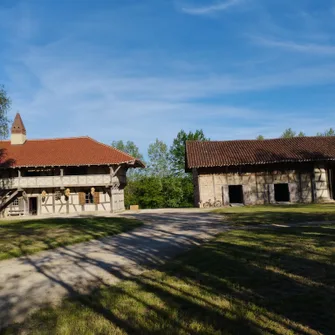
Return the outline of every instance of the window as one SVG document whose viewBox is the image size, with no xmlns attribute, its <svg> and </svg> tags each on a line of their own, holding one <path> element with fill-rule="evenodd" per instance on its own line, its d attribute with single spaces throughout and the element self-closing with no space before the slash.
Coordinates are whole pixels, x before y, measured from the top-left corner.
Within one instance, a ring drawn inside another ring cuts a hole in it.
<svg viewBox="0 0 335 335">
<path fill-rule="evenodd" d="M 290 198 L 289 185 L 286 183 L 282 184 L 274 184 L 275 201 L 278 202 L 290 202 Z"/>
<path fill-rule="evenodd" d="M 19 206 L 19 200 L 17 197 L 13 202 L 13 204 L 12 202 L 13 206 Z"/>
<path fill-rule="evenodd" d="M 229 185 L 229 197 L 230 203 L 239 203 L 243 204 L 244 203 L 243 194 L 243 189 L 242 185 Z"/>
<path fill-rule="evenodd" d="M 90 204 L 90 203 L 94 203 L 94 197 L 90 191 L 88 192 L 86 192 L 85 195 L 85 203 Z"/>
</svg>

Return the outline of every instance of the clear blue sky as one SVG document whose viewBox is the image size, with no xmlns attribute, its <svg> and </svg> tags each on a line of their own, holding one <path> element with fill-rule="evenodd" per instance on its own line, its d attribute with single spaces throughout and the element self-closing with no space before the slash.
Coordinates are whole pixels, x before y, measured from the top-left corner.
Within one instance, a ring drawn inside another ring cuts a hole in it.
<svg viewBox="0 0 335 335">
<path fill-rule="evenodd" d="M 11 119 L 20 110 L 30 138 L 37 138 L 88 135 L 106 143 L 119 139 L 135 141 L 144 153 L 148 144 L 158 138 L 170 143 L 180 129 L 191 130 L 202 128 L 211 139 L 255 138 L 259 134 L 269 137 L 277 137 L 287 126 L 311 135 L 330 127 L 335 127 L 335 0 L 330 0 L 104 0 L 0 0 L 0 83 L 4 84 L 13 101 Z"/>
</svg>

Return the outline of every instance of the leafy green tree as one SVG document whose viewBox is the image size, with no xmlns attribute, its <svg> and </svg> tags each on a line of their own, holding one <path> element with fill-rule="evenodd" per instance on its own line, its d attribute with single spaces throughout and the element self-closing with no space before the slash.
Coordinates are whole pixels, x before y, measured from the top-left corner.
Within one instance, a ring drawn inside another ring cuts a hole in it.
<svg viewBox="0 0 335 335">
<path fill-rule="evenodd" d="M 256 138 L 256 140 L 264 140 L 265 139 L 263 135 L 258 135 Z"/>
<path fill-rule="evenodd" d="M 164 207 L 171 208 L 176 208 L 181 207 L 181 206 L 183 199 L 183 190 L 181 180 L 181 178 L 174 176 L 170 176 L 162 178 L 162 192 L 164 199 Z"/>
<path fill-rule="evenodd" d="M 322 133 L 317 133 L 317 136 L 335 136 L 335 132 L 333 128 L 330 128 L 326 130 Z"/>
<path fill-rule="evenodd" d="M 182 188 L 183 192 L 183 197 L 180 206 L 182 208 L 189 207 L 193 207 L 194 205 L 194 189 L 193 178 L 192 174 L 186 174 L 186 175 L 180 178 Z"/>
<path fill-rule="evenodd" d="M 294 131 L 290 128 L 287 129 L 282 133 L 281 138 L 286 138 L 301 137 L 305 137 L 306 135 L 305 133 L 301 131 L 298 133 Z"/>
<path fill-rule="evenodd" d="M 139 159 L 144 162 L 143 156 L 140 152 L 138 146 L 132 141 L 127 141 L 126 144 L 123 140 L 119 140 L 117 141 L 113 141 L 112 144 L 113 147 L 130 155 L 135 158 Z M 144 172 L 143 169 L 129 169 L 127 173 L 129 180 L 133 179 L 140 175 L 143 175 Z M 128 190 L 128 192 L 127 196 L 130 196 L 131 188 L 127 186 Z"/>
<path fill-rule="evenodd" d="M 9 120 L 7 116 L 7 114 L 10 109 L 11 105 L 11 101 L 6 92 L 3 86 L 0 86 L 0 138 L 5 138 L 8 136 L 9 124 Z"/>
<path fill-rule="evenodd" d="M 205 136 L 202 130 L 196 130 L 194 133 L 190 131 L 188 134 L 182 129 L 177 135 L 177 137 L 173 140 L 173 144 L 170 148 L 170 163 L 172 168 L 172 172 L 176 175 L 183 175 L 185 170 L 185 147 L 186 141 L 191 140 L 205 141 L 208 140 Z"/>
<path fill-rule="evenodd" d="M 149 145 L 148 152 L 149 161 L 148 166 L 148 170 L 149 174 L 154 176 L 163 177 L 167 176 L 169 173 L 169 155 L 168 146 L 163 142 L 157 139 L 155 139 L 157 140 L 153 143 Z"/>
<path fill-rule="evenodd" d="M 135 195 L 139 204 L 141 208 L 160 208 L 164 207 L 164 199 L 162 191 L 163 187 L 162 186 L 162 179 L 154 176 L 142 176 L 136 180 L 136 188 Z"/>
<path fill-rule="evenodd" d="M 142 160 L 143 160 L 143 156 L 140 152 L 138 146 L 132 141 L 127 141 L 125 144 L 122 139 L 118 141 L 114 141 L 112 142 L 112 146 L 119 150 L 124 152 L 130 155 L 135 158 Z"/>
<path fill-rule="evenodd" d="M 281 138 L 292 138 L 296 136 L 296 132 L 294 131 L 290 128 L 287 129 L 282 133 Z"/>
</svg>

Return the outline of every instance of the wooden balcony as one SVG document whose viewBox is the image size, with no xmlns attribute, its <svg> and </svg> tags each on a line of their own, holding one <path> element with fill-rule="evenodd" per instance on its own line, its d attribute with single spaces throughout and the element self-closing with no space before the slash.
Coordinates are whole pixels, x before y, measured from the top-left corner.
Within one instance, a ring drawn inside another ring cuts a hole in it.
<svg viewBox="0 0 335 335">
<path fill-rule="evenodd" d="M 14 189 L 45 188 L 56 188 L 79 187 L 90 187 L 103 186 L 108 187 L 115 183 L 126 184 L 126 176 L 114 176 L 113 178 L 108 174 L 95 174 L 93 175 L 75 175 L 53 176 L 45 176 L 23 177 L 16 177 L 12 178 L 0 179 L 0 188 L 5 189 Z"/>
</svg>

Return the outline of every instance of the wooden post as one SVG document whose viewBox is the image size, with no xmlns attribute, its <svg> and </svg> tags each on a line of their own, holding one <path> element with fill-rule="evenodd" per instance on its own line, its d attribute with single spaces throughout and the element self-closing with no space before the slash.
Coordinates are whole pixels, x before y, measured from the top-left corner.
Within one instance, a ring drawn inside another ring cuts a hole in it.
<svg viewBox="0 0 335 335">
<path fill-rule="evenodd" d="M 113 188 L 111 185 L 110 190 L 110 201 L 111 213 L 115 212 L 114 211 L 114 201 L 113 192 Z"/>
<path fill-rule="evenodd" d="M 53 213 L 55 213 L 55 192 L 53 189 L 52 200 Z"/>
<path fill-rule="evenodd" d="M 21 171 L 22 170 L 18 169 L 18 188 L 20 188 L 21 176 Z"/>
</svg>

